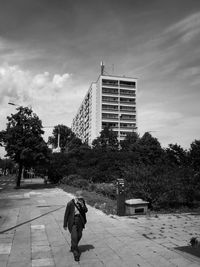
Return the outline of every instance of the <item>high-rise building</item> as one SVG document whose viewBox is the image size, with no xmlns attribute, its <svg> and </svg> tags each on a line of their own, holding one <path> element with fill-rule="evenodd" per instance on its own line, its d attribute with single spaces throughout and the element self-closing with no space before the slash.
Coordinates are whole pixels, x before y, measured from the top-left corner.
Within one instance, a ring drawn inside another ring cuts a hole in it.
<svg viewBox="0 0 200 267">
<path fill-rule="evenodd" d="M 102 129 L 106 126 L 110 126 L 114 132 L 117 132 L 118 139 L 119 141 L 124 139 L 127 133 L 131 132 L 136 131 L 137 127 L 136 112 L 136 102 L 137 82 L 137 78 L 131 78 L 109 75 L 104 75 L 104 67 L 102 64 L 101 69 L 101 74 L 96 82 L 92 83 L 76 115 L 73 120 L 72 125 L 72 130 L 82 141 L 87 143 L 91 145 L 93 140 L 98 137 Z"/>
</svg>

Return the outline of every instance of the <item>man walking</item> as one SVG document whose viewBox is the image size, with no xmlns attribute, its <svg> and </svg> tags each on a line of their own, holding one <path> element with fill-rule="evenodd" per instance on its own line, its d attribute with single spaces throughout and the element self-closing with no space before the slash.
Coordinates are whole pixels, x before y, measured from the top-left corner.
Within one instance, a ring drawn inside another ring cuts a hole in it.
<svg viewBox="0 0 200 267">
<path fill-rule="evenodd" d="M 64 218 L 64 222 L 63 226 L 65 230 L 66 230 L 68 226 L 68 229 L 71 234 L 71 252 L 73 252 L 75 261 L 79 261 L 80 257 L 80 253 L 78 248 L 78 244 L 82 236 L 82 232 L 85 227 L 86 221 L 87 223 L 86 217 L 86 213 L 88 210 L 86 206 L 85 201 L 82 196 L 82 191 L 77 191 L 76 193 L 76 197 L 68 202 L 67 205 L 65 212 Z"/>
</svg>

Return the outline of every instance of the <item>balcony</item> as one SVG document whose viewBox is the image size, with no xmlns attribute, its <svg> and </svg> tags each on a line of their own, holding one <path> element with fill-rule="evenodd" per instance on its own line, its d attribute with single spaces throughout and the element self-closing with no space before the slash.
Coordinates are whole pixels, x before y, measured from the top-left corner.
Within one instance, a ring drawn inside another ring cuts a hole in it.
<svg viewBox="0 0 200 267">
<path fill-rule="evenodd" d="M 108 97 L 102 96 L 102 102 L 107 102 L 118 103 L 118 98 L 116 97 Z"/>
<path fill-rule="evenodd" d="M 120 90 L 120 95 L 129 96 L 135 97 L 136 95 L 135 91 L 129 90 Z"/>
<path fill-rule="evenodd" d="M 109 120 L 115 120 L 116 121 L 117 119 L 117 122 L 119 118 L 118 114 L 112 114 L 106 113 L 102 113 L 102 119 Z"/>
<path fill-rule="evenodd" d="M 125 98 L 120 98 L 120 104 L 134 105 L 136 104 L 136 103 L 135 99 Z"/>
<path fill-rule="evenodd" d="M 136 108 L 135 107 L 121 106 L 120 107 L 120 111 L 123 112 L 121 111 L 128 112 L 136 112 Z"/>
<path fill-rule="evenodd" d="M 118 86 L 118 80 L 114 80 L 102 79 L 102 85 L 119 87 Z"/>
<path fill-rule="evenodd" d="M 116 105 L 104 105 L 103 103 L 102 108 L 102 110 L 111 111 L 118 111 L 118 106 Z"/>
<path fill-rule="evenodd" d="M 116 95 L 118 94 L 118 89 L 102 88 L 102 94 L 110 94 L 113 95 L 111 94 Z"/>
<path fill-rule="evenodd" d="M 128 81 L 120 81 L 120 87 L 129 88 L 136 88 L 136 82 Z"/>
<path fill-rule="evenodd" d="M 134 121 L 135 122 L 136 121 L 136 117 L 134 116 L 126 116 L 122 115 L 120 118 L 120 120 L 127 121 Z"/>
<path fill-rule="evenodd" d="M 118 128 L 118 123 L 106 122 L 102 122 L 102 128 L 107 127 L 114 128 Z"/>
<path fill-rule="evenodd" d="M 132 132 L 133 131 L 129 131 L 121 132 L 120 130 L 120 137 L 124 137 L 128 134 L 131 134 Z"/>
<path fill-rule="evenodd" d="M 135 110 L 130 110 L 120 109 L 120 111 L 124 113 L 128 113 L 132 114 L 136 112 Z"/>
<path fill-rule="evenodd" d="M 123 129 L 123 128 L 126 129 L 135 129 L 136 128 L 136 124 L 134 123 L 120 123 L 120 128 Z"/>
</svg>

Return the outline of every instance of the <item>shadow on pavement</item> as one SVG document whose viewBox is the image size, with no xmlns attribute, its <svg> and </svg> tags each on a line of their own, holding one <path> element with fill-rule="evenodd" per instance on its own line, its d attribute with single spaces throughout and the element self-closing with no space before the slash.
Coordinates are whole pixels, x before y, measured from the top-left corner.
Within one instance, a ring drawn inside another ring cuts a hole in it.
<svg viewBox="0 0 200 267">
<path fill-rule="evenodd" d="M 175 248 L 175 249 L 183 252 L 188 253 L 195 256 L 200 258 L 200 247 L 183 246 L 181 247 Z"/>
<path fill-rule="evenodd" d="M 83 253 L 92 249 L 94 249 L 94 246 L 90 244 L 85 244 L 87 245 L 79 245 L 79 249 L 80 253 Z"/>
</svg>

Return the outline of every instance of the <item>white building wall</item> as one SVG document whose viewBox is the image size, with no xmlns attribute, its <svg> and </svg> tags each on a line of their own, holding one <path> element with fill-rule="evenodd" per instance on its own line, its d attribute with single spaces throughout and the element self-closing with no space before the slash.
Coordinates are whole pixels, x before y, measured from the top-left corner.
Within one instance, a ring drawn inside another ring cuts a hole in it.
<svg viewBox="0 0 200 267">
<path fill-rule="evenodd" d="M 113 131 L 117 132 L 119 141 L 125 139 L 125 134 L 132 131 L 136 131 L 137 125 L 136 99 L 137 91 L 137 79 L 124 77 L 113 76 L 105 75 L 100 75 L 96 83 L 92 83 L 92 84 L 85 97 L 78 111 L 76 116 L 73 121 L 72 125 L 72 129 L 78 137 L 87 142 L 90 146 L 93 140 L 98 137 L 102 129 L 102 121 L 105 125 L 105 123 L 114 124 Z M 109 89 L 107 90 L 114 89 L 116 94 L 102 93 L 102 87 Z M 102 80 L 106 80 L 115 81 L 115 85 L 104 85 L 103 87 Z M 115 106 L 115 109 L 111 110 L 102 110 L 102 104 L 109 106 Z M 114 97 L 115 101 L 109 103 L 102 99 L 102 94 L 104 98 Z M 87 110 L 87 104 L 88 94 L 89 96 L 89 111 L 88 115 L 83 111 Z M 126 85 L 129 82 L 135 83 L 135 87 Z M 114 119 L 110 118 L 105 118 L 105 115 L 112 116 L 116 117 Z M 85 123 L 89 121 L 89 127 Z M 104 118 L 102 118 L 102 113 L 104 113 Z M 135 124 L 135 128 L 131 126 Z M 130 102 L 129 101 L 134 101 L 135 103 Z M 130 118 L 127 116 L 131 115 Z M 125 82 L 124 84 L 123 86 L 123 81 Z"/>
</svg>

